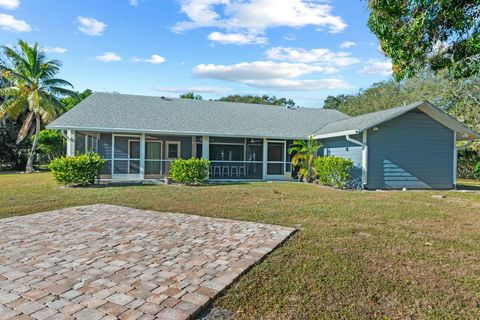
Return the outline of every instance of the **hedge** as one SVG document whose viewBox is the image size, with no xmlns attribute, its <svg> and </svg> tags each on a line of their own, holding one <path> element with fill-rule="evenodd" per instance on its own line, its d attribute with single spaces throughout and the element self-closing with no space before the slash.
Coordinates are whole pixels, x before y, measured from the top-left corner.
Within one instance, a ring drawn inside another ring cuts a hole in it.
<svg viewBox="0 0 480 320">
<path fill-rule="evenodd" d="M 55 159 L 50 163 L 49 167 L 52 172 L 54 179 L 59 183 L 65 185 L 86 186 L 94 184 L 96 179 L 99 177 L 100 170 L 104 167 L 105 161 L 98 153 L 87 153 L 82 155 L 78 155 L 73 157 L 60 157 Z"/>
<path fill-rule="evenodd" d="M 354 164 L 352 160 L 334 156 L 324 156 L 322 157 L 317 157 L 314 161 L 314 168 L 320 182 L 325 185 L 332 186 L 338 188 L 345 188 L 350 181 L 351 176 L 351 172 Z"/>
<path fill-rule="evenodd" d="M 190 185 L 194 185 L 198 184 L 203 183 L 207 180 L 209 175 L 210 161 L 203 159 L 190 158 L 192 159 L 177 159 L 172 162 L 170 169 L 170 175 L 174 181 L 180 183 Z"/>
</svg>

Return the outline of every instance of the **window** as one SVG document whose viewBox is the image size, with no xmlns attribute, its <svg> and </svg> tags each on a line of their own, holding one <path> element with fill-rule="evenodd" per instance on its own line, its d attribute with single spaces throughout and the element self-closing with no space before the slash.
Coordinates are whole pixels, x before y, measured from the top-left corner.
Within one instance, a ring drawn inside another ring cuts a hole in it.
<svg viewBox="0 0 480 320">
<path fill-rule="evenodd" d="M 180 158 L 181 154 L 180 149 L 180 142 L 167 142 L 167 158 L 170 159 L 175 159 Z"/>
</svg>

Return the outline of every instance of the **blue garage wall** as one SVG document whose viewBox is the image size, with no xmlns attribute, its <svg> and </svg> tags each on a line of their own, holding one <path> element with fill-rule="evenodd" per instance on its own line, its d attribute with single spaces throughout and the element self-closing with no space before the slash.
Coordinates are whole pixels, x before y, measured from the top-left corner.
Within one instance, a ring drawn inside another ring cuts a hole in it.
<svg viewBox="0 0 480 320">
<path fill-rule="evenodd" d="M 359 145 L 350 142 L 345 139 L 345 137 L 336 137 L 332 138 L 320 140 L 323 146 L 319 151 L 319 155 L 322 156 L 332 155 L 344 158 L 354 160 L 354 168 L 352 172 L 352 182 L 351 187 L 356 188 L 362 188 L 362 171 L 361 167 L 362 159 L 362 147 Z M 350 137 L 361 142 L 362 140 L 362 135 L 355 135 Z"/>
<path fill-rule="evenodd" d="M 453 131 L 445 127 L 419 110 L 414 110 L 379 126 L 376 132 L 368 130 L 368 149 L 369 153 L 368 166 L 368 179 L 367 188 L 372 189 L 399 189 L 403 188 L 416 189 L 453 189 L 453 169 L 454 135 Z"/>
</svg>

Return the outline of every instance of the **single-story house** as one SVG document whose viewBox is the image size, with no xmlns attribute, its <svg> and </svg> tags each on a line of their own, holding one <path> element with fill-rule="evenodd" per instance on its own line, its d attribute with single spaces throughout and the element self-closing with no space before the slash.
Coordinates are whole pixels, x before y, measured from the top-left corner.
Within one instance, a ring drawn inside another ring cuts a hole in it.
<svg viewBox="0 0 480 320">
<path fill-rule="evenodd" d="M 210 180 L 291 180 L 295 170 L 292 166 L 288 149 L 296 139 L 306 139 L 312 135 L 323 144 L 320 155 L 334 155 L 352 159 L 356 165 L 353 175 L 356 186 L 371 189 L 453 189 L 456 183 L 457 140 L 471 141 L 480 138 L 480 134 L 468 128 L 428 102 L 421 102 L 364 115 L 352 117 L 335 110 L 304 108 L 294 108 L 213 101 L 192 100 L 107 93 L 95 93 L 50 124 L 47 128 L 63 130 L 67 137 L 67 155 L 73 155 L 77 152 L 98 151 L 107 161 L 101 177 L 107 179 L 159 179 L 168 174 L 171 161 L 177 158 L 202 157 L 211 161 Z"/>
</svg>

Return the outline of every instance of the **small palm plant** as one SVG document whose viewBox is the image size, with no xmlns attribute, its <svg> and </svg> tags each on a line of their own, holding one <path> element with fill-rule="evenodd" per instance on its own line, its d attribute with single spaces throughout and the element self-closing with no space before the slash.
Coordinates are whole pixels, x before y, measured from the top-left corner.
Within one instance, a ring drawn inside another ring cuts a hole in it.
<svg viewBox="0 0 480 320">
<path fill-rule="evenodd" d="M 305 182 L 311 182 L 315 179 L 314 160 L 317 155 L 317 152 L 323 145 L 312 137 L 314 136 L 310 136 L 308 140 L 296 140 L 293 146 L 289 149 L 289 153 L 293 155 L 291 162 L 294 166 L 299 168 L 298 175 L 299 180 L 303 180 Z"/>
<path fill-rule="evenodd" d="M 48 60 L 44 52 L 36 43 L 31 47 L 24 40 L 19 40 L 17 48 L 2 46 L 3 56 L 0 60 L 0 76 L 6 82 L 0 90 L 0 96 L 7 98 L 0 104 L 0 119 L 7 116 L 12 119 L 16 119 L 21 116 L 26 116 L 17 138 L 17 143 L 23 141 L 33 129 L 35 134 L 28 159 L 26 169 L 27 174 L 33 172 L 33 164 L 42 123 L 46 125 L 64 111 L 64 107 L 57 98 L 61 96 L 71 96 L 77 94 L 64 87 L 73 87 L 70 83 L 62 79 L 56 78 L 61 66 L 61 62 L 57 60 Z"/>
</svg>

